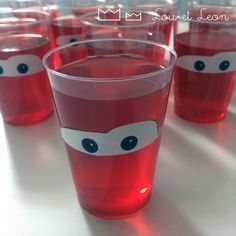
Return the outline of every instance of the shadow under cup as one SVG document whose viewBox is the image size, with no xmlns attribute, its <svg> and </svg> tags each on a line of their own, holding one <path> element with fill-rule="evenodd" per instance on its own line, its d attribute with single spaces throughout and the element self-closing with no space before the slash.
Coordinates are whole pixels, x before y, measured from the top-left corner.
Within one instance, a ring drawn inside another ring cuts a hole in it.
<svg viewBox="0 0 236 236">
<path fill-rule="evenodd" d="M 144 41 L 121 39 L 103 39 L 101 40 L 90 40 L 67 45 L 51 51 L 44 58 L 44 64 L 47 69 L 61 126 L 61 131 L 67 150 L 78 196 L 81 206 L 96 216 L 108 218 L 117 218 L 134 213 L 142 208 L 147 202 L 151 193 L 156 161 L 164 119 L 166 111 L 173 69 L 177 55 L 166 46 Z M 102 45 L 106 47 L 105 54 L 101 49 Z M 91 46 L 100 50 L 90 50 Z M 108 50 L 106 45 L 113 45 Z M 145 46 L 148 52 L 144 52 Z"/>
</svg>

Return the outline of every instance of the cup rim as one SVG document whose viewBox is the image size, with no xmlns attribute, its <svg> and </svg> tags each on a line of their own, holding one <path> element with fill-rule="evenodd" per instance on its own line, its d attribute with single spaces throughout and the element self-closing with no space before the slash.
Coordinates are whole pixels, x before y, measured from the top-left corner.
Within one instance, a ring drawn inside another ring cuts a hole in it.
<svg viewBox="0 0 236 236">
<path fill-rule="evenodd" d="M 27 9 L 37 7 L 41 7 L 42 5 L 41 6 L 42 2 L 39 0 L 20 0 L 19 3 L 29 3 L 33 2 L 31 3 L 36 3 L 36 4 L 29 6 L 25 6 L 19 9 Z M 1 0 L 0 4 L 1 2 L 1 4 L 8 3 L 12 3 L 12 1 L 8 0 Z M 9 8 L 14 9 L 15 9 L 17 8 L 13 8 L 9 7 Z"/>
<path fill-rule="evenodd" d="M 167 0 L 165 1 L 161 0 L 159 4 L 167 6 L 171 6 L 177 4 L 177 1 L 179 0 Z M 72 6 L 75 7 L 80 7 L 80 6 L 84 7 L 89 6 L 89 4 L 85 5 L 87 4 L 82 5 L 78 5 L 78 0 L 77 1 L 75 0 L 72 1 Z M 139 5 L 145 5 L 149 4 L 150 5 L 155 5 L 156 7 L 157 3 L 152 3 L 154 4 L 145 3 L 147 4 L 136 4 Z M 96 3 L 100 1 L 98 0 L 95 1 Z"/>
<path fill-rule="evenodd" d="M 165 0 L 167 1 L 160 0 L 162 1 L 158 1 L 157 3 L 151 3 L 151 4 L 147 2 L 145 5 L 145 3 L 143 4 L 141 3 L 136 5 L 139 6 L 163 6 L 167 7 L 165 6 L 170 7 L 176 5 L 178 0 Z"/>
<path fill-rule="evenodd" d="M 193 0 L 189 1 L 188 5 L 190 6 L 199 7 L 197 6 L 214 7 L 226 8 L 229 9 L 236 8 L 236 4 L 228 5 L 230 4 L 226 5 L 227 4 L 222 5 L 218 3 L 208 4 L 210 3 L 205 3 L 197 2 L 196 0 Z"/>
<path fill-rule="evenodd" d="M 207 10 L 216 8 L 219 9 L 227 11 L 224 13 L 230 13 L 236 12 L 236 4 L 232 5 L 227 5 L 213 4 L 209 4 L 199 3 L 194 0 L 192 0 L 188 5 L 188 9 L 190 13 L 191 18 L 192 16 L 192 11 L 194 11 L 196 9 L 207 9 Z M 196 23 L 197 22 L 202 24 L 206 23 L 207 24 L 213 24 L 211 25 L 218 24 L 236 24 L 236 18 L 233 18 L 232 19 L 232 15 L 228 15 L 231 16 L 231 18 L 227 21 L 219 20 L 213 21 L 215 20 L 202 20 L 200 21 L 196 18 L 201 17 L 201 15 L 197 15 L 196 17 L 191 19 L 190 22 Z M 233 9 L 233 12 L 232 11 Z"/>
<path fill-rule="evenodd" d="M 43 37 L 45 38 L 45 42 L 42 44 L 38 45 L 34 45 L 33 49 L 37 49 L 45 46 L 48 44 L 50 44 L 50 40 L 49 36 L 46 36 L 46 37 L 42 35 L 33 33 L 18 33 L 20 34 L 4 35 L 4 37 L 1 37 L 1 33 L 0 36 L 0 38 L 4 38 L 4 39 L 11 38 L 16 38 L 16 41 L 18 37 L 26 36 L 30 37 L 34 36 L 32 37 Z M 20 52 L 22 53 L 26 52 L 32 49 L 32 47 L 28 47 L 28 48 L 21 49 Z M 18 50 L 14 51 L 8 51 L 5 53 L 11 53 L 9 54 L 19 52 Z M 3 52 L 0 48 L 0 52 L 2 53 Z"/>
<path fill-rule="evenodd" d="M 19 10 L 11 9 L 10 9 L 6 11 L 0 11 L 0 16 L 1 14 L 12 13 L 36 13 L 40 13 L 41 16 L 45 16 L 44 17 L 43 19 L 34 19 L 36 20 L 32 22 L 20 23 L 22 24 L 12 23 L 0 24 L 0 28 L 10 27 L 8 28 L 10 28 L 18 26 L 20 27 L 31 26 L 35 24 L 40 24 L 44 22 L 50 22 L 50 20 L 51 18 L 49 13 L 43 11 L 36 8 L 32 8 L 28 9 L 29 8 L 24 8 Z M 26 17 L 19 17 L 21 19 Z"/>
<path fill-rule="evenodd" d="M 141 79 L 143 79 L 165 73 L 171 69 L 173 69 L 176 63 L 177 57 L 177 55 L 175 51 L 169 47 L 163 44 L 153 42 L 144 40 L 129 39 L 125 38 L 124 39 L 112 38 L 107 38 L 105 39 L 98 39 L 86 40 L 78 42 L 71 43 L 66 45 L 55 48 L 46 53 L 43 58 L 42 62 L 47 71 L 53 74 L 63 78 L 65 79 L 76 80 L 86 82 L 107 83 L 121 82 L 128 81 L 133 81 Z M 53 69 L 49 66 L 48 61 L 49 57 L 53 55 L 55 53 L 64 49 L 69 48 L 76 45 L 80 45 L 90 43 L 92 43 L 100 42 L 104 43 L 110 41 L 119 41 L 143 43 L 150 45 L 156 46 L 168 51 L 171 55 L 173 58 L 169 65 L 163 69 L 148 73 L 146 73 L 141 75 L 137 75 L 125 77 L 115 78 L 97 78 L 93 77 L 93 78 L 74 76 L 65 74 L 66 73 L 59 72 Z"/>
<path fill-rule="evenodd" d="M 201 24 L 214 25 L 235 25 L 236 23 L 236 18 L 235 20 L 221 21 L 223 20 L 216 21 L 202 20 L 198 20 L 198 17 L 201 17 L 199 16 L 195 18 L 190 19 L 188 22 L 189 23 L 197 23 Z"/>
<path fill-rule="evenodd" d="M 153 21 L 153 17 L 157 17 L 158 15 L 161 16 L 155 12 L 147 11 L 141 13 L 150 14 L 151 20 L 147 22 L 143 23 L 137 22 L 139 21 L 135 22 L 138 24 L 130 25 L 111 25 L 107 24 L 91 23 L 85 20 L 86 17 L 95 15 L 96 17 L 98 14 L 98 12 L 93 12 L 87 13 L 81 16 L 80 19 L 81 24 L 91 27 L 100 28 L 116 28 L 120 29 L 135 28 L 152 25 L 157 24 L 157 22 Z M 122 7 L 121 12 L 125 13 L 123 12 L 127 13 L 128 10 L 131 11 L 133 10 L 129 8 L 127 9 L 123 8 Z M 152 12 L 153 14 L 153 15 L 151 14 Z M 96 18 L 95 16 L 94 20 Z M 103 21 L 101 22 L 106 22 L 104 21 Z M 109 20 L 108 24 L 110 22 Z M 98 22 L 100 22 L 99 20 Z"/>
</svg>

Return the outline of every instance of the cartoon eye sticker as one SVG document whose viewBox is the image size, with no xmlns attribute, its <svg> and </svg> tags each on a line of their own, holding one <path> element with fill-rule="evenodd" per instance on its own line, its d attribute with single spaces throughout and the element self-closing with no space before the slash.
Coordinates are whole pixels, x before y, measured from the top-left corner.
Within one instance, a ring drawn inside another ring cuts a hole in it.
<svg viewBox="0 0 236 236">
<path fill-rule="evenodd" d="M 28 54 L 30 55 L 21 55 L 13 56 L 9 58 L 6 60 L 0 60 L 0 76 L 12 77 L 16 77 L 29 75 L 38 73 L 44 70 L 41 59 L 37 56 Z"/>
<path fill-rule="evenodd" d="M 56 42 L 57 46 L 63 46 L 67 44 L 72 43 L 79 42 L 81 40 L 81 36 L 80 35 L 76 35 L 70 34 L 72 35 L 62 35 L 58 37 L 57 36 Z"/>
<path fill-rule="evenodd" d="M 192 55 L 180 56 L 177 61 L 177 66 L 186 70 L 201 73 L 221 73 L 232 72 L 236 70 L 236 52 L 224 52 L 216 54 L 213 56 L 204 56 Z"/>
<path fill-rule="evenodd" d="M 67 144 L 73 148 L 81 152 L 92 155 L 97 156 L 107 156 L 120 155 L 129 153 L 134 152 L 143 148 L 150 144 L 158 138 L 158 127 L 156 122 L 152 120 L 148 120 L 129 124 L 115 128 L 107 132 L 108 133 L 89 132 L 66 128 L 61 128 L 62 137 Z"/>
</svg>

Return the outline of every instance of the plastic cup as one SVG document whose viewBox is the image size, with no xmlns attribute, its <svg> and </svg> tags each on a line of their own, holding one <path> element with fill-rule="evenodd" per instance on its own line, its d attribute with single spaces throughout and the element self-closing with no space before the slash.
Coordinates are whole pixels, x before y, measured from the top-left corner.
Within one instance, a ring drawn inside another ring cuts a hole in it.
<svg viewBox="0 0 236 236">
<path fill-rule="evenodd" d="M 17 10 L 10 9 L 5 11 L 0 11 L 0 110 L 5 122 L 16 125 L 26 125 L 35 123 L 45 119 L 52 114 L 53 110 L 53 103 L 52 103 L 50 86 L 48 80 L 47 74 L 42 64 L 42 58 L 50 49 L 50 40 L 49 36 L 50 32 L 50 18 L 48 14 L 40 11 L 31 9 Z"/>
<path fill-rule="evenodd" d="M 149 40 L 151 41 L 165 43 L 165 37 L 164 33 L 159 31 L 159 25 L 153 20 L 157 15 L 153 12 L 146 12 L 132 11 L 129 9 L 125 10 L 117 9 L 120 11 L 116 14 L 108 14 L 99 13 L 98 11 L 81 16 L 80 18 L 83 30 L 83 39 L 92 39 L 113 38 L 111 37 L 120 38 L 127 38 L 145 40 Z"/>
<path fill-rule="evenodd" d="M 76 189 L 81 206 L 94 215 L 107 218 L 119 218 L 137 212 L 147 203 L 151 193 L 157 157 L 167 105 L 173 68 L 177 56 L 166 46 L 146 41 L 123 39 L 102 39 L 84 41 L 64 46 L 53 50 L 44 57 L 44 64 L 48 72 L 53 92 L 61 127 L 61 131 L 68 153 Z M 113 51 L 106 55 L 101 51 L 89 51 L 91 45 L 97 46 L 108 43 L 113 45 Z M 66 55 L 67 61 L 57 59 L 63 55 L 71 53 L 70 47 L 77 49 L 77 58 Z M 152 53 L 145 54 L 134 50 L 138 45 L 142 47 L 146 45 L 148 50 L 152 49 Z M 161 60 L 158 54 L 163 55 Z"/>
<path fill-rule="evenodd" d="M 214 5 L 198 5 L 192 8 L 192 4 L 190 9 L 192 20 L 186 23 L 184 28 L 180 24 L 175 38 L 175 49 L 178 55 L 178 60 L 175 72 L 175 110 L 176 114 L 185 119 L 190 121 L 203 123 L 216 122 L 224 118 L 227 112 L 227 108 L 229 103 L 234 86 L 236 67 L 235 63 L 236 59 L 236 43 L 235 39 L 236 35 L 235 7 L 226 7 Z M 206 18 L 199 9 L 205 9 L 213 18 Z M 220 17 L 219 12 L 223 13 L 230 19 L 223 18 L 217 19 L 214 17 Z"/>
</svg>

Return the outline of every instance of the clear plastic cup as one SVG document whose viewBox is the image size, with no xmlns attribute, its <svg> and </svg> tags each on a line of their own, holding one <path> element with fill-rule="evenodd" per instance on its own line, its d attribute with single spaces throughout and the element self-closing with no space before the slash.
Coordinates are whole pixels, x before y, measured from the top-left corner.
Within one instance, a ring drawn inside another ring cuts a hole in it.
<svg viewBox="0 0 236 236">
<path fill-rule="evenodd" d="M 26 125 L 38 122 L 45 119 L 52 114 L 53 110 L 53 103 L 52 103 L 50 86 L 48 80 L 47 74 L 42 64 L 42 59 L 45 53 L 51 49 L 50 44 L 50 17 L 47 13 L 31 9 L 26 9 L 18 10 L 6 9 L 0 12 L 0 110 L 5 122 L 16 125 Z"/>
<path fill-rule="evenodd" d="M 190 10 L 192 19 L 183 25 L 179 24 L 178 32 L 175 36 L 175 49 L 178 55 L 178 60 L 175 72 L 175 112 L 181 117 L 187 120 L 203 123 L 214 122 L 218 121 L 224 118 L 227 112 L 227 108 L 229 103 L 234 86 L 236 73 L 236 40 L 235 42 L 236 34 L 236 10 L 235 6 L 198 5 L 190 5 Z M 205 9 L 205 16 L 201 9 Z M 212 16 L 206 19 L 207 15 Z M 227 18 L 222 18 L 224 14 Z"/>
<path fill-rule="evenodd" d="M 149 40 L 169 45 L 171 33 L 175 22 L 174 20 L 170 20 L 175 14 L 176 6 L 174 1 L 138 1 L 140 2 L 132 1 L 128 2 L 120 1 L 104 1 L 102 6 L 97 5 L 94 3 L 93 7 L 85 15 L 77 14 L 80 18 L 83 25 L 83 33 L 86 39 L 93 39 L 104 37 L 116 37 L 121 38 L 123 37 L 136 39 Z M 82 4 L 82 1 L 76 1 L 81 4 Z M 78 9 L 84 9 L 82 7 Z"/>
<path fill-rule="evenodd" d="M 155 12 L 136 12 L 135 14 L 133 10 L 127 9 L 114 10 L 116 11 L 120 11 L 115 14 L 108 14 L 101 13 L 97 11 L 92 13 L 86 14 L 80 17 L 81 22 L 82 26 L 83 38 L 86 39 L 92 39 L 113 38 L 111 37 L 120 38 L 126 38 L 155 41 L 153 42 L 167 43 L 167 39 L 165 34 L 159 29 L 160 25 L 156 23 L 153 19 L 157 16 Z"/>
<path fill-rule="evenodd" d="M 148 41 L 125 39 L 99 39 L 79 42 L 55 49 L 48 53 L 44 58 L 44 64 L 47 69 L 61 126 L 61 131 L 68 153 L 75 185 L 81 206 L 94 215 L 107 218 L 119 218 L 139 211 L 148 201 L 151 195 L 157 157 L 167 105 L 173 69 L 176 58 L 175 53 L 166 46 Z M 90 47 L 97 48 L 108 44 L 113 46 L 113 50 L 109 49 L 109 53 L 99 50 L 90 51 Z M 72 47 L 77 53 L 70 57 Z M 137 50 L 137 48 L 147 48 L 148 54 L 143 50 Z"/>
</svg>

